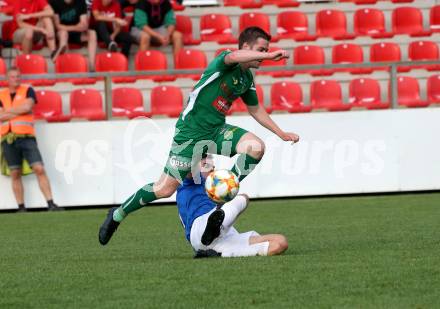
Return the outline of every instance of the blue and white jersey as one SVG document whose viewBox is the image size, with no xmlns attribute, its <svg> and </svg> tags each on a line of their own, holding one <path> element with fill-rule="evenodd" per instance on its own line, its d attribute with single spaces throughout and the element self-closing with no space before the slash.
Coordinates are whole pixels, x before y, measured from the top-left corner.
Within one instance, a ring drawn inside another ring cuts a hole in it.
<svg viewBox="0 0 440 309">
<path fill-rule="evenodd" d="M 187 240 L 190 241 L 190 234 L 191 228 L 195 219 L 207 213 L 217 206 L 213 201 L 209 199 L 205 191 L 204 185 L 206 180 L 203 177 L 200 184 L 196 184 L 192 178 L 185 178 L 182 184 L 178 187 L 177 192 L 176 200 L 179 214 L 180 218 L 185 230 L 185 235 Z"/>
</svg>

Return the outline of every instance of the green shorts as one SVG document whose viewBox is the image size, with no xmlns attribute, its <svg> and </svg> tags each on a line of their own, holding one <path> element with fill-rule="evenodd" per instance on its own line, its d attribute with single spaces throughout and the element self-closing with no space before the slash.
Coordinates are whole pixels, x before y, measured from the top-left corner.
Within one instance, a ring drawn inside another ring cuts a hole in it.
<svg viewBox="0 0 440 309">
<path fill-rule="evenodd" d="M 177 143 L 175 136 L 164 171 L 164 172 L 181 182 L 192 170 L 208 153 L 213 154 L 217 154 L 231 157 L 235 155 L 237 145 L 242 136 L 248 132 L 246 130 L 236 126 L 225 124 L 214 132 L 210 139 L 198 140 L 188 139 L 184 142 Z M 182 136 L 179 136 L 179 140 L 182 140 Z"/>
</svg>

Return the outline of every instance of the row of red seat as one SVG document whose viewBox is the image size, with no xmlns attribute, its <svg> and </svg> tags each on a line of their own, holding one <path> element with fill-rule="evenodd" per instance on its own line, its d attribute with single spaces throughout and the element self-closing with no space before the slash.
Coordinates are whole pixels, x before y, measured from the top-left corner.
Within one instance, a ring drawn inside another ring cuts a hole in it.
<svg viewBox="0 0 440 309">
<path fill-rule="evenodd" d="M 293 0 L 236 0 L 224 0 L 223 3 L 226 6 L 239 6 L 244 9 L 251 8 L 260 8 L 265 5 L 276 5 L 279 7 L 292 7 L 299 6 L 300 2 Z M 357 4 L 374 4 L 378 2 L 378 0 L 337 0 L 340 2 L 351 2 Z M 392 3 L 409 3 L 415 0 L 391 0 Z M 385 1 L 391 1 L 387 0 Z"/>
<path fill-rule="evenodd" d="M 135 59 L 135 71 L 155 71 L 168 69 L 167 59 L 165 54 L 157 50 L 137 52 Z M 320 65 L 325 64 L 325 54 L 323 48 L 315 45 L 304 45 L 296 47 L 293 51 L 293 64 L 298 65 Z M 332 64 L 364 63 L 364 58 L 362 47 L 358 45 L 345 43 L 336 45 L 332 49 Z M 440 53 L 437 43 L 430 41 L 413 41 L 408 46 L 408 61 L 440 60 Z M 120 53 L 105 52 L 97 55 L 96 60 L 96 72 L 128 72 L 128 59 Z M 400 46 L 395 43 L 376 43 L 370 46 L 370 61 L 374 63 L 381 62 L 394 62 L 402 60 Z M 88 72 L 87 60 L 81 54 L 65 54 L 58 57 L 55 66 L 55 73 L 84 73 Z M 175 59 L 175 69 L 204 69 L 207 65 L 207 58 L 203 51 L 186 49 L 181 51 Z M 46 59 L 39 55 L 29 54 L 31 55 L 18 55 L 15 60 L 16 66 L 21 70 L 22 74 L 48 74 Z M 378 69 L 385 69 L 379 66 L 372 68 L 334 69 L 336 70 L 325 69 L 301 71 L 290 71 L 286 70 L 267 72 L 258 71 L 257 74 L 268 74 L 275 77 L 292 76 L 296 73 L 309 73 L 315 75 L 330 75 L 337 71 L 348 71 L 354 74 L 366 74 Z M 77 84 L 92 84 L 96 82 L 96 78 L 68 78 L 70 79 L 47 80 L 38 79 L 30 82 L 35 85 L 52 85 L 59 81 L 65 81 Z M 189 77 L 195 79 L 199 79 L 199 74 L 181 74 L 179 75 L 152 75 L 141 77 L 152 79 L 156 81 L 172 81 L 179 77 Z M 287 60 L 277 61 L 264 61 L 261 66 L 287 66 Z M 114 77 L 113 82 L 135 82 L 138 77 Z M 4 74 L 7 68 L 4 62 L 0 57 L 0 74 Z M 440 69 L 440 65 L 430 65 L 422 67 L 430 70 Z M 420 66 L 414 66 L 398 68 L 401 73 Z M 274 46 L 271 50 L 278 49 Z M 217 54 L 224 50 L 220 49 Z"/>
<path fill-rule="evenodd" d="M 389 38 L 395 35 L 404 34 L 415 36 L 427 36 L 434 32 L 440 31 L 440 4 L 431 8 L 430 13 L 430 29 L 424 29 L 422 12 L 418 8 L 412 7 L 397 7 L 392 12 L 392 32 L 386 32 L 384 13 L 380 10 L 372 8 L 359 9 L 354 13 L 353 22 L 354 33 L 347 33 L 347 19 L 344 11 L 333 9 L 320 10 L 315 17 L 316 32 L 313 36 L 309 30 L 307 15 L 300 11 L 287 11 L 277 14 L 277 33 L 273 37 L 273 42 L 282 39 L 293 39 L 299 41 L 312 41 L 322 37 L 328 37 L 336 39 L 353 39 L 358 36 L 370 36 L 374 38 Z M 185 44 L 190 45 L 198 44 L 202 41 L 215 41 L 219 43 L 236 43 L 237 39 L 232 33 L 232 25 L 229 16 L 222 14 L 207 14 L 200 17 L 200 33 L 201 41 L 194 39 L 191 19 L 187 16 L 178 15 L 176 29 L 183 33 Z M 253 12 L 251 13 L 243 13 L 239 18 L 239 32 L 250 26 L 258 26 L 270 34 L 270 17 L 262 12 Z"/>
<path fill-rule="evenodd" d="M 310 88 L 311 105 L 305 105 L 303 101 L 303 95 L 301 86 L 294 82 L 286 81 L 274 83 L 271 88 L 271 104 L 266 108 L 268 112 L 281 111 L 295 113 L 323 109 L 331 111 L 345 111 L 357 107 L 372 109 L 380 109 L 389 108 L 390 102 L 382 102 L 379 81 L 369 78 L 358 78 L 351 81 L 349 87 L 349 102 L 343 103 L 341 85 L 335 80 L 318 80 L 311 83 Z M 177 117 L 183 108 L 183 96 L 180 88 L 173 86 L 158 86 L 152 89 L 150 97 L 151 111 L 145 112 L 142 94 L 140 90 L 133 88 L 118 88 L 113 90 L 112 97 L 113 104 L 112 109 L 113 116 L 133 118 L 140 116 L 146 116 L 165 115 L 171 117 Z M 68 121 L 72 118 L 81 118 L 91 120 L 102 120 L 106 118 L 103 108 L 101 92 L 93 89 L 78 89 L 71 92 L 70 97 L 70 115 L 64 115 L 62 111 L 62 104 L 61 95 L 54 91 L 37 91 L 38 104 L 35 105 L 34 112 L 36 118 L 50 121 Z M 427 101 L 421 100 L 419 85 L 417 79 L 410 77 L 398 77 L 398 104 L 407 107 L 425 107 L 431 104 L 440 104 L 440 75 L 432 75 L 427 82 Z M 247 107 L 239 98 L 231 108 L 230 113 L 245 112 Z M 263 104 L 263 89 L 257 85 L 257 93 L 260 103 Z"/>
</svg>

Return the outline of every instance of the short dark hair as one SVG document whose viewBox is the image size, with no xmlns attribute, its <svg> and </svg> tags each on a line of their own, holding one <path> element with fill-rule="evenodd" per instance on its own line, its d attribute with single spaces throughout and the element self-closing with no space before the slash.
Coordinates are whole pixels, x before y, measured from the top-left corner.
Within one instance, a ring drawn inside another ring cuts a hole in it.
<svg viewBox="0 0 440 309">
<path fill-rule="evenodd" d="M 239 40 L 239 49 L 241 49 L 244 44 L 244 43 L 248 43 L 250 45 L 254 44 L 257 40 L 258 38 L 262 38 L 268 41 L 272 40 L 271 39 L 271 36 L 262 29 L 258 27 L 252 26 L 254 27 L 249 27 L 244 30 L 240 33 Z"/>
</svg>

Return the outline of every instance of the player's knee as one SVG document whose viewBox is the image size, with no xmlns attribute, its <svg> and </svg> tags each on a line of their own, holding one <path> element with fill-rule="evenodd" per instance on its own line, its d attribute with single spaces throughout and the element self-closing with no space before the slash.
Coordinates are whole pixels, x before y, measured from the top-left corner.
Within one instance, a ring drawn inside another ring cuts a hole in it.
<svg viewBox="0 0 440 309">
<path fill-rule="evenodd" d="M 263 156 L 265 152 L 265 146 L 264 142 L 260 139 L 256 139 L 253 146 L 250 150 L 250 152 L 249 154 L 253 157 L 257 159 L 261 159 Z"/>
<path fill-rule="evenodd" d="M 283 235 L 279 235 L 278 238 L 279 250 L 281 251 L 278 253 L 282 253 L 288 249 L 288 243 L 287 238 Z"/>
<path fill-rule="evenodd" d="M 69 38 L 68 37 L 68 32 L 65 30 L 59 30 L 58 32 L 58 36 L 60 40 L 65 39 Z"/>
<path fill-rule="evenodd" d="M 23 39 L 26 40 L 32 40 L 33 38 L 34 30 L 30 28 L 26 28 L 24 34 Z"/>
<path fill-rule="evenodd" d="M 172 35 L 173 42 L 174 41 L 181 41 L 183 40 L 183 36 L 181 32 L 177 31 L 174 31 Z"/>
<path fill-rule="evenodd" d="M 155 190 L 155 194 L 157 198 L 167 198 L 172 196 L 176 190 L 174 187 L 170 186 L 160 186 Z"/>
<path fill-rule="evenodd" d="M 33 172 L 37 175 L 35 176 L 42 176 L 46 173 L 45 172 L 43 165 L 39 164 L 35 164 L 32 168 Z"/>
<path fill-rule="evenodd" d="M 274 237 L 270 240 L 269 250 L 268 254 L 271 255 L 277 255 L 281 254 L 287 250 L 288 248 L 288 243 L 286 237 L 282 235 L 277 235 Z"/>
<path fill-rule="evenodd" d="M 140 35 L 140 42 L 143 43 L 149 43 L 151 39 L 151 36 L 147 33 L 143 31 L 142 31 Z"/>
<path fill-rule="evenodd" d="M 245 198 L 246 207 L 249 203 L 250 199 L 248 195 L 244 193 L 243 193 L 239 195 Z"/>
<path fill-rule="evenodd" d="M 97 36 L 96 31 L 92 30 L 88 30 L 87 34 L 88 36 L 88 38 L 86 38 L 90 41 L 95 42 L 97 41 Z"/>
<path fill-rule="evenodd" d="M 16 180 L 20 180 L 21 178 L 21 170 L 19 169 L 12 169 L 11 171 L 10 169 L 10 174 L 11 178 L 13 181 Z"/>
</svg>

